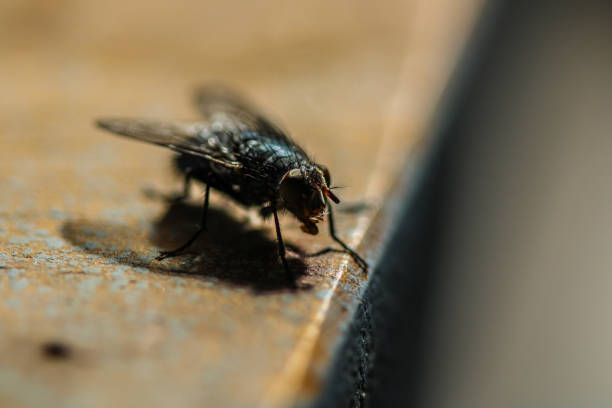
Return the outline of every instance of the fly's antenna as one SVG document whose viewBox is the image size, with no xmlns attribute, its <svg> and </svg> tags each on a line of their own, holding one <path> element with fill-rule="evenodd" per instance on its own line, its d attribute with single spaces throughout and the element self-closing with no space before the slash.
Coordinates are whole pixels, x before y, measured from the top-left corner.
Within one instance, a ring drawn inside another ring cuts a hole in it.
<svg viewBox="0 0 612 408">
<path fill-rule="evenodd" d="M 324 187 L 326 188 L 323 188 L 323 193 L 329 198 L 336 204 L 339 204 L 340 202 L 340 201 L 336 195 L 328 188 Z"/>
</svg>

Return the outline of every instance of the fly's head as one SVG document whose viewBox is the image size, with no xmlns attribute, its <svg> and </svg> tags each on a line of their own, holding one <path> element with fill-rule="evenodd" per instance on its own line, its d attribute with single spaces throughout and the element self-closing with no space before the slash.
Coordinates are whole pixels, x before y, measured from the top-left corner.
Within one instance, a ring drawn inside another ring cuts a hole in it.
<svg viewBox="0 0 612 408">
<path fill-rule="evenodd" d="M 284 203 L 285 207 L 299 219 L 302 223 L 301 229 L 305 232 L 314 235 L 318 233 L 317 223 L 323 220 L 325 213 L 326 203 L 326 196 L 336 203 L 339 203 L 339 199 L 330 191 L 330 176 L 327 168 L 320 165 L 313 165 L 311 166 L 298 168 L 288 171 L 282 178 L 280 184 L 280 196 Z"/>
</svg>

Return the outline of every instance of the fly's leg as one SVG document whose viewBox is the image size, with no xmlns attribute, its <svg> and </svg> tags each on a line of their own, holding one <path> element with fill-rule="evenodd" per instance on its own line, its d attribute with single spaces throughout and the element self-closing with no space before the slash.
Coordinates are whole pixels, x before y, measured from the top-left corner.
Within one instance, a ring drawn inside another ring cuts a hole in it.
<svg viewBox="0 0 612 408">
<path fill-rule="evenodd" d="M 359 255 L 353 250 L 349 247 L 339 238 L 337 236 L 335 232 L 335 227 L 332 207 L 327 199 L 327 203 L 328 213 L 329 233 L 333 240 L 339 244 L 343 248 L 346 253 L 348 253 L 363 270 L 367 270 L 368 266 L 367 262 Z"/>
<path fill-rule="evenodd" d="M 188 198 L 189 196 L 191 182 L 193 173 L 191 169 L 188 169 L 185 174 L 184 184 L 183 188 L 183 192 L 169 198 L 168 200 L 171 202 L 175 203 L 180 202 Z"/>
<path fill-rule="evenodd" d="M 282 238 L 279 221 L 276 208 L 272 207 L 274 217 L 276 233 L 277 237 L 278 249 L 279 258 L 280 257 L 288 278 L 292 286 L 296 285 L 295 284 L 295 277 L 290 270 L 288 263 L 286 259 L 286 255 L 285 246 Z"/>
<path fill-rule="evenodd" d="M 170 251 L 161 251 L 159 256 L 155 259 L 159 260 L 163 260 L 163 259 L 176 256 L 180 254 L 194 242 L 202 232 L 206 230 L 206 223 L 207 215 L 209 204 L 209 197 L 210 187 L 207 183 L 206 189 L 203 208 L 202 215 L 199 228 L 190 238 L 187 242 L 180 247 Z"/>
</svg>

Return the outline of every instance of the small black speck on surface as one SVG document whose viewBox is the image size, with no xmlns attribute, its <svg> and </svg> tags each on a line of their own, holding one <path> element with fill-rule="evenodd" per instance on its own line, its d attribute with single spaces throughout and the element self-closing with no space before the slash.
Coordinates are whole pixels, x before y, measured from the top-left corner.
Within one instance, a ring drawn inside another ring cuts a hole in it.
<svg viewBox="0 0 612 408">
<path fill-rule="evenodd" d="M 50 341 L 43 344 L 41 348 L 44 357 L 54 360 L 65 360 L 70 358 L 72 354 L 71 348 L 66 344 L 62 342 L 56 341 Z"/>
</svg>

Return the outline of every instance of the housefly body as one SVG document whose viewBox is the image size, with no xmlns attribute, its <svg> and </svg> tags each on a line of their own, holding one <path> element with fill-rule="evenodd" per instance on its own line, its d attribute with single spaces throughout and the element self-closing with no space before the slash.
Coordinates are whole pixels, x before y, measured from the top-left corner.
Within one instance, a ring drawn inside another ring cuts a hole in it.
<svg viewBox="0 0 612 408">
<path fill-rule="evenodd" d="M 363 268 L 367 268 L 366 262 L 336 235 L 331 201 L 337 204 L 341 200 L 332 192 L 329 170 L 324 166 L 316 163 L 276 125 L 262 115 L 248 103 L 229 90 L 220 88 L 203 88 L 196 92 L 196 104 L 205 120 L 189 122 L 118 118 L 107 118 L 96 121 L 99 127 L 120 135 L 166 147 L 178 153 L 174 162 L 185 178 L 185 198 L 192 180 L 200 181 L 206 186 L 200 228 L 184 244 L 173 250 L 160 252 L 158 260 L 178 255 L 191 245 L 206 228 L 206 223 L 210 189 L 214 188 L 247 207 L 258 206 L 263 217 L 273 216 L 275 225 L 279 256 L 289 277 L 293 278 L 288 265 L 278 217 L 278 211 L 287 210 L 300 221 L 302 231 L 309 234 L 318 234 L 318 225 L 327 213 L 330 237 Z"/>
</svg>

